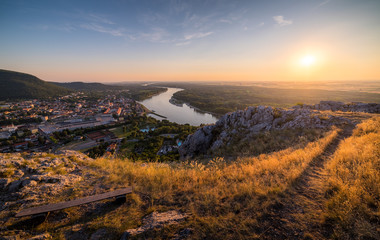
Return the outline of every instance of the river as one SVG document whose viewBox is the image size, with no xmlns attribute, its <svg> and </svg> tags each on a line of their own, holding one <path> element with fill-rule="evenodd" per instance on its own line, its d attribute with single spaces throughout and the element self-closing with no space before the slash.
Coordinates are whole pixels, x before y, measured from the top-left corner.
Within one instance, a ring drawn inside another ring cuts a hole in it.
<svg viewBox="0 0 380 240">
<path fill-rule="evenodd" d="M 194 126 L 198 126 L 201 124 L 210 124 L 215 123 L 218 119 L 212 115 L 208 113 L 202 113 L 190 107 L 186 103 L 181 106 L 173 104 L 169 102 L 174 93 L 183 90 L 179 88 L 169 88 L 166 92 L 160 94 L 152 97 L 141 102 L 139 102 L 149 109 L 162 116 L 165 116 L 167 120 L 181 124 L 185 124 L 187 123 Z M 166 119 L 150 113 L 150 116 L 160 120 Z"/>
</svg>

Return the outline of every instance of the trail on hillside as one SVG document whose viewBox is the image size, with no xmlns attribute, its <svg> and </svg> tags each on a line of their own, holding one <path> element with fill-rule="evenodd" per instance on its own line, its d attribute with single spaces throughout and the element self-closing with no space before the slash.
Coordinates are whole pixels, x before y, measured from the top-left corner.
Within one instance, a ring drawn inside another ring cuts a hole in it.
<svg viewBox="0 0 380 240">
<path fill-rule="evenodd" d="M 355 125 L 351 124 L 346 126 L 332 142 L 328 145 L 323 153 L 312 160 L 308 167 L 304 171 L 294 184 L 285 191 L 285 195 L 281 198 L 277 204 L 270 209 L 270 213 L 264 218 L 264 227 L 261 233 L 260 239 L 326 239 L 331 234 L 331 230 L 328 225 L 323 225 L 321 216 L 323 212 L 324 204 L 326 200 L 324 196 L 323 186 L 324 182 L 327 178 L 325 167 L 327 162 L 335 152 L 342 140 L 351 136 Z"/>
</svg>

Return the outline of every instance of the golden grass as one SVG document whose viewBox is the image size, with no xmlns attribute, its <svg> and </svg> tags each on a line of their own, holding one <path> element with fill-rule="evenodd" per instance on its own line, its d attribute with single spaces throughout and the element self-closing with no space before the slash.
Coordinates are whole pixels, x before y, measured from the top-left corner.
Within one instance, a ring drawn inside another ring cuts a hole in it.
<svg viewBox="0 0 380 240">
<path fill-rule="evenodd" d="M 326 185 L 327 207 L 325 215 L 325 221 L 333 226 L 334 232 L 334 237 L 341 239 L 380 239 L 380 116 L 366 121 L 359 125 L 355 130 L 352 137 L 345 140 L 340 146 L 327 166 L 329 177 Z"/>
<path fill-rule="evenodd" d="M 265 212 L 267 207 L 276 202 L 277 196 L 292 185 L 312 160 L 323 152 L 328 144 L 338 135 L 338 129 L 331 131 L 318 141 L 310 143 L 303 149 L 288 149 L 267 155 L 262 155 L 252 158 L 243 158 L 233 162 L 228 162 L 221 158 L 216 159 L 205 165 L 197 162 L 181 163 L 152 163 L 132 162 L 128 160 L 99 158 L 90 163 L 92 168 L 107 172 L 105 181 L 119 187 L 130 185 L 134 186 L 133 204 L 127 208 L 136 216 L 140 217 L 154 210 L 180 209 L 191 214 L 191 218 L 179 227 L 190 227 L 194 229 L 193 238 L 214 238 L 231 239 L 253 237 L 258 237 L 255 233 L 259 224 L 258 220 Z M 96 226 L 123 226 L 124 229 L 136 227 L 139 222 L 134 216 L 123 215 L 123 221 L 131 224 L 124 225 L 116 216 L 110 218 L 106 216 L 100 217 L 96 222 Z M 170 237 L 170 231 L 163 230 L 165 236 Z"/>
<path fill-rule="evenodd" d="M 294 149 L 299 148 L 303 148 L 310 142 L 315 141 L 323 137 L 326 132 L 326 129 L 283 129 L 277 130 L 268 131 L 251 136 L 249 140 L 247 139 L 241 139 L 242 136 L 238 137 L 232 141 L 232 143 L 217 150 L 212 152 L 212 156 L 256 156 L 260 154 L 265 154 L 273 152 L 278 151 L 291 147 Z"/>
</svg>

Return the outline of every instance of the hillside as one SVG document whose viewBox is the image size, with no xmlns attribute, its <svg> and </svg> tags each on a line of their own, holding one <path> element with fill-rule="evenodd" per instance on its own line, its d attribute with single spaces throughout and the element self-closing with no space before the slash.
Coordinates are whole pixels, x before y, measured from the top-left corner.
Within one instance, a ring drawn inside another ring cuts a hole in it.
<svg viewBox="0 0 380 240">
<path fill-rule="evenodd" d="M 54 97 L 63 95 L 67 94 L 71 92 L 69 89 L 55 85 L 51 83 L 42 80 L 34 76 L 29 74 L 11 71 L 5 70 L 0 70 L 0 100 L 11 100 L 22 99 L 45 98 Z"/>
<path fill-rule="evenodd" d="M 239 147 L 241 152 L 246 147 L 260 146 L 253 155 L 244 155 L 233 159 L 223 156 L 196 160 L 192 157 L 189 161 L 158 163 L 139 162 L 116 158 L 104 158 L 92 159 L 73 151 L 66 151 L 56 155 L 43 153 L 21 154 L 0 154 L 1 173 L 0 190 L 0 236 L 25 239 L 30 237 L 64 239 L 282 239 L 379 239 L 380 207 L 380 162 L 379 153 L 380 131 L 380 118 L 377 114 L 324 111 L 307 113 L 306 109 L 296 109 L 292 112 L 275 111 L 262 107 L 248 110 L 252 120 L 255 112 L 264 117 L 275 112 L 276 119 L 283 119 L 277 123 L 290 128 L 270 130 L 260 129 L 263 138 L 253 138 Z M 15 218 L 14 214 L 22 209 L 45 204 L 70 200 L 118 189 L 133 185 L 133 194 L 128 195 L 125 204 L 111 199 L 50 213 L 48 216 Z M 237 131 L 243 130 L 249 114 L 238 112 L 227 115 L 224 119 L 226 134 L 234 132 L 231 126 L 236 126 Z M 310 129 L 307 120 L 321 128 Z M 212 131 L 217 134 L 213 142 L 219 138 L 222 132 Z M 263 123 L 258 120 L 254 126 Z M 307 123 L 302 128 L 301 123 Z"/>
<path fill-rule="evenodd" d="M 191 159 L 196 157 L 209 156 L 237 156 L 256 155 L 270 152 L 291 146 L 295 147 L 301 143 L 315 140 L 320 135 L 333 126 L 341 126 L 357 122 L 361 118 L 366 116 L 366 113 L 380 113 L 380 104 L 367 104 L 363 103 L 347 104 L 339 102 L 327 101 L 329 102 L 322 101 L 318 104 L 314 105 L 309 105 L 295 106 L 289 109 L 276 108 L 263 106 L 253 107 L 226 114 L 222 117 L 213 125 L 204 126 L 192 135 L 188 136 L 179 150 L 182 159 Z"/>
<path fill-rule="evenodd" d="M 53 82 L 49 82 L 52 84 L 62 87 L 70 89 L 76 91 L 97 91 L 116 90 L 120 90 L 125 89 L 125 87 L 108 85 L 100 83 L 94 83 L 74 82 L 63 83 Z"/>
</svg>

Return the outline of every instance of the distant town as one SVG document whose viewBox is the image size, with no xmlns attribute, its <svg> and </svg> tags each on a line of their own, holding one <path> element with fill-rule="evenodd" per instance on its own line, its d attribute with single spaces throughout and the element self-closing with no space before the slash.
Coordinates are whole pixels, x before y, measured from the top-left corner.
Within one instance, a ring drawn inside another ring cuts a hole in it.
<svg viewBox="0 0 380 240">
<path fill-rule="evenodd" d="M 177 151 L 181 141 L 177 136 L 185 137 L 179 129 L 166 127 L 174 124 L 167 121 L 163 123 L 147 116 L 149 110 L 134 100 L 118 92 L 99 97 L 95 97 L 88 93 L 77 92 L 50 100 L 34 100 L 14 102 L 3 102 L 0 106 L 0 152 L 4 153 L 17 152 L 55 152 L 59 150 L 76 150 L 84 152 L 93 157 L 99 157 L 105 155 L 111 155 L 117 152 L 122 153 L 127 157 L 138 158 L 139 154 L 144 156 L 144 144 L 148 139 L 151 143 L 152 132 L 157 128 L 160 135 L 161 141 L 156 141 L 155 153 L 149 155 L 154 159 Z M 159 130 L 164 124 L 168 131 Z M 185 127 L 190 130 L 190 126 Z M 186 134 L 191 133 L 186 130 Z"/>
</svg>

